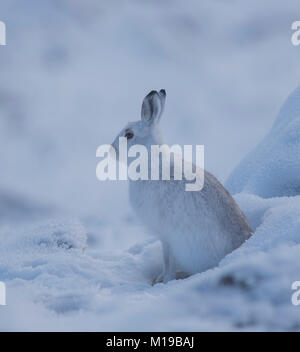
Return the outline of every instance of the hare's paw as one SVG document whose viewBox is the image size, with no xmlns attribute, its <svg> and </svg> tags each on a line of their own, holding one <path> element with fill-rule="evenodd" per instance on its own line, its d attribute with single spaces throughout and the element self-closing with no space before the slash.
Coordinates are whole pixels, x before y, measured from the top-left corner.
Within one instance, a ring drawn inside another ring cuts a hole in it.
<svg viewBox="0 0 300 352">
<path fill-rule="evenodd" d="M 159 274 L 157 277 L 152 280 L 152 286 L 153 286 L 159 283 L 166 283 L 174 279 L 178 280 L 182 280 L 187 278 L 191 275 L 184 272 L 179 272 L 181 271 L 177 272 L 176 271 L 176 276 L 171 275 L 167 275 L 163 273 Z"/>
<path fill-rule="evenodd" d="M 182 280 L 187 278 L 191 275 L 187 273 L 182 271 L 178 271 L 176 274 L 176 280 Z"/>
<path fill-rule="evenodd" d="M 159 283 L 163 283 L 164 281 L 164 274 L 162 273 L 160 274 L 155 278 L 152 280 L 152 286 L 153 286 Z"/>
</svg>

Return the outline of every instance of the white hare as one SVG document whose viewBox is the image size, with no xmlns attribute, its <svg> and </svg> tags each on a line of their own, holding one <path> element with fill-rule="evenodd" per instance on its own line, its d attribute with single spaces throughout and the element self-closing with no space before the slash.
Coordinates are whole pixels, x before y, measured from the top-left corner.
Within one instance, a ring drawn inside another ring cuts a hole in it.
<svg viewBox="0 0 300 352">
<path fill-rule="evenodd" d="M 154 280 L 166 282 L 182 275 L 186 276 L 203 271 L 218 265 L 221 259 L 238 247 L 251 236 L 252 231 L 245 217 L 231 196 L 212 174 L 204 171 L 204 185 L 201 191 L 188 192 L 185 188 L 187 182 L 185 178 L 181 180 L 147 180 L 130 181 L 130 200 L 133 207 L 139 217 L 149 230 L 161 240 L 163 248 L 164 268 L 162 275 Z M 151 91 L 143 101 L 140 121 L 129 123 L 119 134 L 112 145 L 118 153 L 118 137 L 127 137 L 128 149 L 133 145 L 138 144 L 145 145 L 150 156 L 151 146 L 165 144 L 159 126 L 159 121 L 164 109 L 166 95 L 165 90 L 160 91 Z"/>
</svg>

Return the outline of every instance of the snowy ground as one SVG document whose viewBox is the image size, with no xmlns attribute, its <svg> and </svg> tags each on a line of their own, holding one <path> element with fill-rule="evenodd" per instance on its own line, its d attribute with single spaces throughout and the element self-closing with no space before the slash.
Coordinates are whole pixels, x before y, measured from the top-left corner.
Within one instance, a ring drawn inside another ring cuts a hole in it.
<svg viewBox="0 0 300 352">
<path fill-rule="evenodd" d="M 281 2 L 265 1 L 228 2 L 218 1 L 149 1 L 144 4 L 139 1 L 55 0 L 2 0 L 0 6 L 0 20 L 6 21 L 8 32 L 8 46 L 0 48 L 0 154 L 1 166 L 0 189 L 0 280 L 7 284 L 7 306 L 0 306 L 0 330 L 270 330 L 300 330 L 300 308 L 291 304 L 292 282 L 300 280 L 300 239 L 299 88 L 286 103 L 276 119 L 274 119 L 287 94 L 299 85 L 299 49 L 290 44 L 291 26 L 299 7 L 297 0 Z M 138 119 L 142 98 L 150 89 L 166 88 L 168 95 L 167 107 L 162 125 L 169 143 L 205 144 L 206 167 L 225 183 L 247 216 L 255 232 L 250 240 L 220 263 L 219 267 L 186 279 L 151 286 L 152 279 L 161 271 L 162 256 L 160 244 L 146 234 L 129 209 L 126 182 L 99 183 L 95 176 L 97 145 L 110 143 L 127 121 Z"/>
<path fill-rule="evenodd" d="M 252 238 L 240 248 L 223 260 L 219 267 L 183 280 L 172 281 L 167 284 L 150 285 L 153 279 L 160 271 L 162 259 L 160 243 L 152 239 L 137 243 L 126 250 L 102 249 L 101 243 L 93 243 L 93 232 L 76 220 L 64 219 L 44 222 L 40 225 L 16 231 L 1 230 L 0 269 L 1 278 L 7 283 L 8 305 L 1 308 L 0 330 L 173 330 L 300 330 L 300 320 L 299 307 L 291 304 L 291 282 L 299 281 L 300 263 L 300 196 L 265 199 L 253 195 L 239 194 L 236 198 L 256 230 Z M 104 240 L 122 230 L 122 226 L 110 227 L 99 225 L 96 236 Z M 135 230 L 128 225 L 126 231 Z M 93 244 L 89 247 L 89 237 Z"/>
</svg>

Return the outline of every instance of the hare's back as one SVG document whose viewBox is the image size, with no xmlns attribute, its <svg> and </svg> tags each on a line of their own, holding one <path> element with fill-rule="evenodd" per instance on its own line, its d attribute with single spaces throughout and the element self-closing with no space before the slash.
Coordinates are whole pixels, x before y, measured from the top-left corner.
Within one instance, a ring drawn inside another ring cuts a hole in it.
<svg viewBox="0 0 300 352">
<path fill-rule="evenodd" d="M 214 176 L 208 172 L 205 172 L 205 180 L 203 190 L 203 196 L 210 200 L 207 203 L 210 208 L 215 212 L 221 225 L 225 230 L 229 231 L 232 236 L 232 240 L 234 245 L 238 246 L 251 236 L 252 230 L 245 216 L 233 198 L 230 194 Z"/>
</svg>

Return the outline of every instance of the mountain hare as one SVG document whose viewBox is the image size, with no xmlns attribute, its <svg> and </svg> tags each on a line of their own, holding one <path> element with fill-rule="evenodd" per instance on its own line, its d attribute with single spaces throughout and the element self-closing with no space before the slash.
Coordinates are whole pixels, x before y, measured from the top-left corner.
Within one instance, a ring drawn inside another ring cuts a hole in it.
<svg viewBox="0 0 300 352">
<path fill-rule="evenodd" d="M 149 230 L 161 240 L 163 248 L 164 266 L 163 273 L 153 282 L 163 282 L 201 272 L 218 265 L 221 259 L 238 247 L 251 236 L 252 231 L 244 215 L 232 197 L 211 173 L 204 171 L 204 185 L 201 191 L 187 192 L 184 185 L 188 182 L 183 176 L 182 180 L 144 180 L 130 181 L 130 202 L 139 217 Z M 165 90 L 158 91 L 152 91 L 145 97 L 142 105 L 141 120 L 129 123 L 119 134 L 112 145 L 118 154 L 118 137 L 127 137 L 127 147 L 138 144 L 145 146 L 150 156 L 151 145 L 164 145 L 162 134 L 159 128 L 159 121 L 163 113 L 166 96 Z"/>
</svg>

